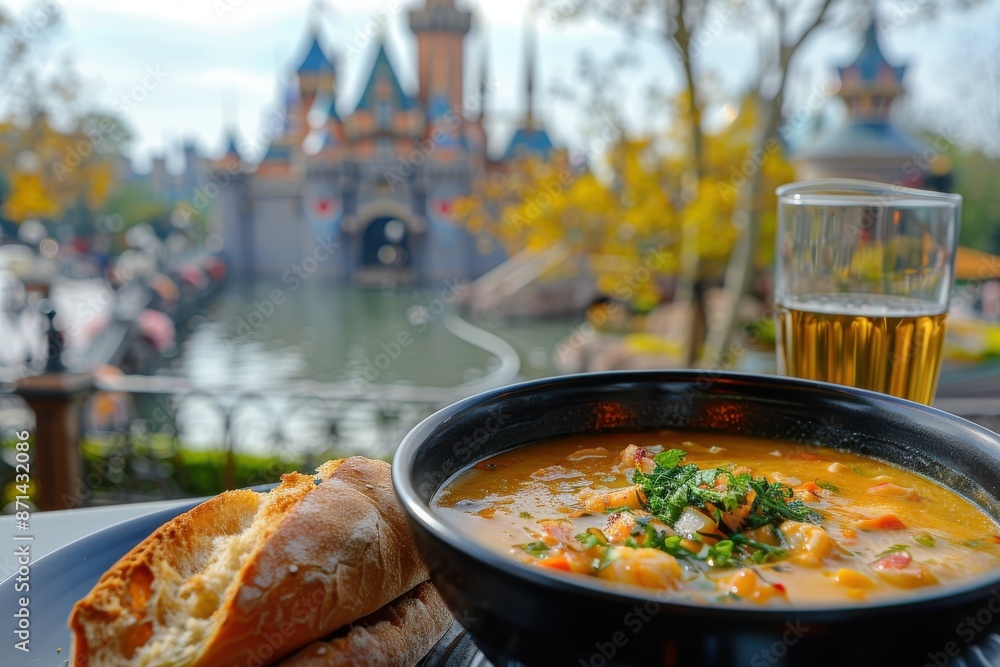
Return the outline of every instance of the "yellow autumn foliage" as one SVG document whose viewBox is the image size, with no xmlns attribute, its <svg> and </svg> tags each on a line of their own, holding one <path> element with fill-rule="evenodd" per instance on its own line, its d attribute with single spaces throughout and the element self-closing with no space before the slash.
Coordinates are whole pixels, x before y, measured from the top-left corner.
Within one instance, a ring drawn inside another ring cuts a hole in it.
<svg viewBox="0 0 1000 667">
<path fill-rule="evenodd" d="M 744 205 L 742 187 L 757 169 L 762 169 L 765 184 L 760 199 L 752 203 L 761 213 L 762 231 L 756 260 L 762 265 L 773 262 L 773 241 L 776 224 L 774 188 L 793 179 L 792 169 L 783 158 L 777 141 L 755 147 L 759 119 L 749 99 L 725 130 L 704 137 L 702 179 L 693 183 L 690 153 L 679 121 L 659 137 L 623 138 L 602 156 L 606 167 L 599 176 L 591 170 L 574 172 L 563 155 L 544 163 L 534 160 L 522 160 L 507 173 L 493 174 L 475 187 L 473 194 L 456 202 L 456 213 L 471 232 L 495 236 L 512 255 L 523 250 L 542 251 L 559 242 L 568 246 L 575 256 L 585 257 L 602 293 L 621 296 L 623 281 L 631 287 L 625 291 L 634 303 L 656 303 L 658 280 L 678 274 L 683 253 L 696 253 L 702 277 L 721 275 L 739 234 L 737 208 Z M 678 115 L 683 113 L 684 99 L 675 100 Z"/>
<path fill-rule="evenodd" d="M 38 115 L 27 128 L 9 124 L 0 124 L 0 168 L 8 185 L 8 191 L 3 206 L 3 214 L 17 223 L 32 218 L 52 219 L 57 218 L 72 207 L 82 205 L 93 211 L 103 205 L 111 194 L 115 183 L 115 170 L 112 156 L 101 150 L 100 139 L 89 138 L 82 130 L 61 131 L 52 127 L 43 115 Z"/>
</svg>

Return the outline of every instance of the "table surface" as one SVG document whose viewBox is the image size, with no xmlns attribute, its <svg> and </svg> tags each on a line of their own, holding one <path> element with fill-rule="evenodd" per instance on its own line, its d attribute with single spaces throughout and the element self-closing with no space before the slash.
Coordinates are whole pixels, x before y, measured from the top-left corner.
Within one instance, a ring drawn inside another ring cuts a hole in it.
<svg viewBox="0 0 1000 667">
<path fill-rule="evenodd" d="M 29 531 L 17 530 L 14 515 L 0 515 L 0 544 L 12 544 L 14 535 L 33 536 L 32 553 L 34 560 L 76 540 L 103 529 L 152 512 L 187 505 L 194 499 L 182 499 L 97 507 L 31 513 Z M 5 549 L 0 552 L 0 581 L 17 570 L 16 558 L 11 550 Z"/>
</svg>

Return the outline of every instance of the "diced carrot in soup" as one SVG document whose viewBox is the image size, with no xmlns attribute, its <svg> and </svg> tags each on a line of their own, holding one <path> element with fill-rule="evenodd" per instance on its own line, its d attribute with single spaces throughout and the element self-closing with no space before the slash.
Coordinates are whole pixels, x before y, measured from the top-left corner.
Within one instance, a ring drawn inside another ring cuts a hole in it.
<svg viewBox="0 0 1000 667">
<path fill-rule="evenodd" d="M 489 547 L 556 576 L 591 576 L 609 586 L 646 587 L 669 599 L 773 606 L 847 606 L 906 597 L 918 588 L 954 585 L 1000 566 L 1000 525 L 970 501 L 929 479 L 881 461 L 839 450 L 725 434 L 664 432 L 573 436 L 518 448 L 473 464 L 447 482 L 433 502 L 437 513 Z"/>
</svg>

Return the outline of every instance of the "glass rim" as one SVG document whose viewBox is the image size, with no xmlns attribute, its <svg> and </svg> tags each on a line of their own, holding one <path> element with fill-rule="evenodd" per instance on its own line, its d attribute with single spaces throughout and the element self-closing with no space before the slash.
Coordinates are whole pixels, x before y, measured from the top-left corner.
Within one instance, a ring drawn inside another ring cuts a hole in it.
<svg viewBox="0 0 1000 667">
<path fill-rule="evenodd" d="M 776 193 L 779 198 L 779 204 L 790 205 L 828 206 L 863 205 L 887 207 L 925 207 L 958 208 L 962 202 L 962 196 L 954 193 L 945 193 L 859 179 L 837 178 L 828 178 L 790 183 L 777 188 Z"/>
</svg>

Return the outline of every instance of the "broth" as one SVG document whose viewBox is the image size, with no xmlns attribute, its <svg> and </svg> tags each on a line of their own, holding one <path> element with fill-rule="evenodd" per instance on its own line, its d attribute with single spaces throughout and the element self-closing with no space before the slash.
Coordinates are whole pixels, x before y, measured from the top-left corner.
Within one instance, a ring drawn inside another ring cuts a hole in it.
<svg viewBox="0 0 1000 667">
<path fill-rule="evenodd" d="M 676 599 L 812 606 L 856 604 L 865 600 L 885 600 L 970 579 L 1000 565 L 1000 525 L 965 498 L 931 480 L 882 461 L 838 450 L 735 435 L 664 431 L 657 433 L 619 433 L 568 437 L 527 445 L 481 461 L 450 480 L 432 500 L 438 513 L 484 544 L 521 562 L 560 574 L 596 577 L 613 585 L 643 586 Z"/>
</svg>

